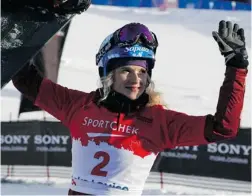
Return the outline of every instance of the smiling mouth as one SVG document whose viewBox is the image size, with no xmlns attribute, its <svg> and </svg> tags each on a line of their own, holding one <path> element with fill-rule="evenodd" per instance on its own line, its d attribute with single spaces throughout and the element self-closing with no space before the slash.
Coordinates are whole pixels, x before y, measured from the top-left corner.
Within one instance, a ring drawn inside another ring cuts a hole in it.
<svg viewBox="0 0 252 196">
<path fill-rule="evenodd" d="M 141 87 L 124 87 L 127 89 L 134 92 L 137 91 L 139 91 Z"/>
</svg>

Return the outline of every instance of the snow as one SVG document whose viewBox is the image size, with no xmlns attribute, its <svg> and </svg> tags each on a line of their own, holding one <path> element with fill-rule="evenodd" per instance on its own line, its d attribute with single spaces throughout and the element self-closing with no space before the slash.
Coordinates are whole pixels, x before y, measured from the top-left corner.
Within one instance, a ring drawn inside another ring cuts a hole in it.
<svg viewBox="0 0 252 196">
<path fill-rule="evenodd" d="M 70 182 L 60 182 L 56 181 L 52 183 L 49 184 L 45 183 L 39 183 L 39 182 L 38 178 L 37 180 L 33 180 L 29 182 L 23 182 L 17 181 L 17 183 L 13 183 L 2 184 L 2 188 L 1 195 L 56 195 L 67 195 L 68 187 Z M 196 188 L 187 186 L 175 185 L 171 183 L 170 185 L 165 186 L 165 188 L 161 190 L 158 186 L 160 185 L 155 185 L 148 184 L 142 195 L 204 195 L 231 195 L 231 194 L 235 195 L 238 193 L 236 192 L 221 191 L 202 188 Z M 243 192 L 238 195 L 243 195 L 247 194 L 248 196 L 248 193 L 243 193 Z"/>
<path fill-rule="evenodd" d="M 177 174 L 173 174 L 163 173 L 163 186 L 161 186 L 160 181 L 160 174 L 156 172 L 151 172 L 146 182 L 142 196 L 143 195 L 212 195 L 248 195 L 251 191 L 251 187 L 249 182 L 246 182 L 234 180 L 221 179 L 206 177 L 192 176 L 188 176 Z M 2 178 L 2 184 L 1 195 L 66 195 L 69 187 L 70 181 L 69 175 L 71 174 L 71 169 L 64 167 L 50 167 L 52 177 L 48 179 L 42 175 L 43 168 L 45 172 L 45 167 L 33 166 L 15 166 L 15 172 L 17 176 L 22 176 L 23 173 L 27 172 L 27 177 L 16 177 Z M 62 177 L 53 177 L 58 175 Z M 31 171 L 32 172 L 28 172 L 27 169 Z M 32 171 L 36 171 L 35 174 Z"/>
<path fill-rule="evenodd" d="M 196 115 L 204 115 L 210 113 L 214 114 L 218 98 L 219 88 L 223 81 L 225 68 L 224 59 L 220 54 L 218 48 L 211 35 L 212 31 L 217 29 L 219 20 L 231 20 L 239 23 L 245 30 L 247 41 L 247 47 L 249 55 L 251 56 L 251 33 L 250 12 L 182 9 L 168 9 L 167 11 L 161 12 L 156 9 L 138 9 L 95 6 L 92 6 L 88 11 L 74 18 L 71 25 L 64 50 L 59 74 L 58 83 L 64 86 L 88 92 L 97 88 L 98 80 L 98 71 L 95 65 L 95 55 L 101 43 L 106 36 L 119 27 L 129 22 L 137 21 L 145 24 L 156 33 L 159 40 L 160 45 L 157 52 L 157 61 L 155 69 L 153 73 L 153 79 L 158 90 L 162 93 L 169 108 L 189 114 Z M 31 180 L 27 177 L 22 177 L 23 183 L 2 183 L 2 194 L 19 195 L 66 195 L 69 184 L 69 179 L 54 179 L 50 185 L 47 185 L 44 180 L 37 178 Z M 172 178 L 164 187 L 165 191 L 161 191 L 159 183 L 147 183 L 145 189 L 144 194 L 155 195 L 180 195 L 185 194 L 190 195 L 199 195 L 206 194 L 211 195 L 248 194 L 248 190 L 242 192 L 225 190 L 224 187 L 231 186 L 230 182 L 218 190 L 210 187 L 192 187 L 189 185 L 183 184 L 181 180 L 176 184 Z M 10 82 L 1 92 L 1 121 L 18 120 L 32 120 L 37 119 L 41 120 L 45 117 L 49 120 L 57 120 L 45 112 L 35 112 L 23 114 L 18 119 L 18 113 L 20 101 L 20 94 Z M 249 70 L 247 81 L 247 87 L 241 121 L 241 127 L 251 127 L 251 71 Z M 204 180 L 209 181 L 210 177 Z M 246 187 L 251 186 L 245 183 Z M 193 180 L 190 177 L 188 181 Z M 201 180 L 198 183 L 200 186 Z"/>
</svg>

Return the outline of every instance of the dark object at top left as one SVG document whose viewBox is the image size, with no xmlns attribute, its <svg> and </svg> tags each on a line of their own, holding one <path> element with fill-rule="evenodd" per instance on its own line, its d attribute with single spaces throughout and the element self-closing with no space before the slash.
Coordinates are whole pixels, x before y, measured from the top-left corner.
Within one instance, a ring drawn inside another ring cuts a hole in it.
<svg viewBox="0 0 252 196">
<path fill-rule="evenodd" d="M 91 0 L 4 0 L 0 3 L 2 3 L 2 10 L 6 11 L 10 11 L 12 12 L 17 11 L 25 7 L 29 7 L 33 9 L 35 9 L 46 10 L 46 11 L 61 15 L 70 14 L 79 14 L 86 11 L 89 7 L 91 4 Z"/>
</svg>

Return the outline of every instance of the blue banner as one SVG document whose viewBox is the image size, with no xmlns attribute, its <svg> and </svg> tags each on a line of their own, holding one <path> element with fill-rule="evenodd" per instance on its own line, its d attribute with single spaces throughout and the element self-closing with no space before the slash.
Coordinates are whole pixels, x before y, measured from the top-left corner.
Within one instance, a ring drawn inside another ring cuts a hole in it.
<svg viewBox="0 0 252 196">
<path fill-rule="evenodd" d="M 114 6 L 133 7 L 154 7 L 165 8 L 167 9 L 176 7 L 180 8 L 184 8 L 205 9 L 226 10 L 237 10 L 250 11 L 251 9 L 251 0 L 242 0 L 238 1 L 224 0 L 92 0 L 92 4 L 99 5 L 110 5 Z"/>
</svg>

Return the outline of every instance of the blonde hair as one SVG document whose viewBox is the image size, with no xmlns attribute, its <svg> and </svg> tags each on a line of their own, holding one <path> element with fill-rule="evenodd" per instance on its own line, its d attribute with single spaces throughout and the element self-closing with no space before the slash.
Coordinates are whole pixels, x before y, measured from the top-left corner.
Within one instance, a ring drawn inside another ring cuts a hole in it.
<svg viewBox="0 0 252 196">
<path fill-rule="evenodd" d="M 155 85 L 153 81 L 151 79 L 149 74 L 147 79 L 148 81 L 147 83 L 149 84 L 147 88 L 146 87 L 146 92 L 149 96 L 149 101 L 146 106 L 149 107 L 156 105 L 161 105 L 166 108 L 167 108 L 167 106 L 165 102 L 163 100 L 160 92 L 155 91 Z M 98 103 L 99 102 L 105 101 L 112 89 L 112 86 L 114 81 L 113 77 L 114 79 L 115 70 L 112 70 L 107 76 L 100 78 L 100 90 L 102 90 L 101 95 L 103 96 L 99 99 Z"/>
</svg>

